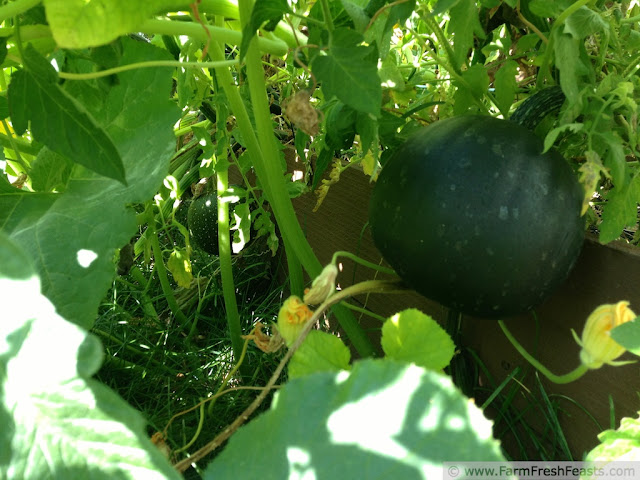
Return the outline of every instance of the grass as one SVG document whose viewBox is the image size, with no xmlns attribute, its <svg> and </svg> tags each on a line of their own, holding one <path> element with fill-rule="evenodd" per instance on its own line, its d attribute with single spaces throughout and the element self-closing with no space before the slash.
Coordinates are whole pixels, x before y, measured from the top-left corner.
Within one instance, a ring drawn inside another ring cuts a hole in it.
<svg viewBox="0 0 640 480">
<path fill-rule="evenodd" d="M 238 416 L 257 394 L 254 390 L 238 389 L 219 397 L 205 408 L 194 410 L 174 418 L 177 414 L 193 408 L 216 392 L 235 363 L 227 329 L 217 258 L 194 249 L 192 259 L 194 280 L 189 288 L 181 288 L 173 284 L 174 291 L 181 308 L 190 321 L 188 325 L 180 325 L 169 310 L 152 263 L 147 265 L 139 258 L 130 273 L 116 278 L 100 309 L 93 331 L 104 343 L 106 360 L 97 375 L 98 379 L 115 390 L 149 421 L 149 436 L 166 430 L 166 443 L 172 452 L 190 444 L 187 452 L 196 450 L 208 442 Z M 284 282 L 274 275 L 277 266 L 261 238 L 234 258 L 234 276 L 243 332 L 248 334 L 257 320 L 267 324 L 276 319 L 282 299 Z M 230 381 L 228 387 L 264 385 L 277 365 L 280 356 L 261 352 L 250 343 L 244 362 L 250 367 L 251 378 L 243 378 L 236 374 Z M 178 235 L 165 235 L 160 238 L 164 248 L 170 249 Z"/>
<path fill-rule="evenodd" d="M 561 419 L 570 419 L 572 415 L 566 407 L 571 406 L 585 416 L 571 421 L 591 421 L 602 431 L 596 419 L 577 401 L 564 395 L 548 394 L 534 369 L 515 367 L 504 379 L 497 379 L 493 377 L 484 363 L 472 349 L 463 347 L 456 357 L 461 358 L 452 364 L 460 370 L 453 376 L 459 386 L 469 396 L 475 399 L 477 404 L 494 423 L 494 437 L 500 440 L 503 452 L 507 459 L 517 461 L 566 461 L 581 460 L 586 452 L 575 459 L 561 424 Z M 525 385 L 533 383 L 533 389 Z"/>
</svg>

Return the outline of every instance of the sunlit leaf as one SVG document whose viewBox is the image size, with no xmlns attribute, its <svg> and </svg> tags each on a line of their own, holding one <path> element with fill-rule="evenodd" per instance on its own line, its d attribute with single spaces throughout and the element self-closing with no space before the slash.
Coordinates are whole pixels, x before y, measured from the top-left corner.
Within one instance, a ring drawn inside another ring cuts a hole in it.
<svg viewBox="0 0 640 480">
<path fill-rule="evenodd" d="M 455 346 L 450 337 L 438 323 L 429 316 L 416 309 L 408 309 L 394 315 L 387 319 L 383 325 L 381 343 L 386 357 L 396 360 L 414 363 L 427 369 L 440 370 L 447 366 L 453 357 Z"/>
<path fill-rule="evenodd" d="M 91 379 L 102 363 L 103 354 L 100 342 L 81 328 L 62 319 L 53 306 L 40 292 L 40 283 L 24 253 L 0 232 L 0 302 L 5 307 L 0 328 L 0 420 L 0 478 L 21 479 L 66 480 L 71 478 L 120 479 L 177 479 L 181 478 L 150 440 L 145 431 L 145 422 L 139 413 L 107 387 Z M 20 271 L 15 268 L 17 260 L 22 264 Z"/>
<path fill-rule="evenodd" d="M 60 194 L 38 194 L 23 192 L 0 195 L 0 226 L 29 253 L 42 280 L 43 293 L 52 301 L 62 316 L 85 327 L 90 327 L 96 317 L 98 306 L 114 276 L 113 254 L 116 249 L 127 243 L 136 231 L 135 213 L 128 207 L 131 203 L 147 201 L 156 193 L 167 173 L 169 159 L 176 145 L 172 127 L 179 116 L 177 108 L 166 98 L 171 89 L 171 68 L 155 68 L 134 70 L 118 74 L 118 84 L 107 90 L 98 90 L 89 82 L 75 82 L 67 86 L 67 92 L 76 98 L 110 136 L 123 160 L 129 187 L 76 165 L 66 185 L 66 190 Z M 166 51 L 141 42 L 123 38 L 122 64 L 143 60 L 166 59 L 170 56 Z"/>
<path fill-rule="evenodd" d="M 350 351 L 340 338 L 331 334 L 315 330 L 313 330 L 307 336 L 300 347 L 294 354 L 288 366 L 289 377 L 293 378 L 320 372 L 345 370 L 349 369 L 349 364 L 351 356 Z"/>
<path fill-rule="evenodd" d="M 442 462 L 447 461 L 504 461 L 497 442 L 492 439 L 492 426 L 479 409 L 454 387 L 449 377 L 413 365 L 384 360 L 365 360 L 355 364 L 350 372 L 312 374 L 289 381 L 276 395 L 271 409 L 238 431 L 205 471 L 204 480 L 233 478 L 269 480 L 292 478 L 399 479 L 433 479 L 442 477 Z"/>
</svg>

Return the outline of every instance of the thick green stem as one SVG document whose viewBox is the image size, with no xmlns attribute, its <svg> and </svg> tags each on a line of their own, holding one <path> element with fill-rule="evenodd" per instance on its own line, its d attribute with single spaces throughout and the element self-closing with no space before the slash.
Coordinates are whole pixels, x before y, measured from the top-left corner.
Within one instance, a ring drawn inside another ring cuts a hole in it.
<svg viewBox="0 0 640 480">
<path fill-rule="evenodd" d="M 563 375 L 555 375 L 525 350 L 507 328 L 503 321 L 498 321 L 499 325 L 507 338 L 516 349 L 528 362 L 548 379 L 554 383 L 559 384 L 569 383 L 576 380 L 582 376 L 588 371 L 588 367 L 582 364 L 572 371 Z"/>
<path fill-rule="evenodd" d="M 170 285 L 164 261 L 155 226 L 155 218 L 150 208 L 148 214 L 148 239 L 151 245 L 155 260 L 155 264 L 161 286 L 169 307 L 172 312 L 180 324 L 184 326 L 188 324 L 190 320 L 186 316 L 181 310 L 176 300 Z"/>
<path fill-rule="evenodd" d="M 247 148 L 252 154 L 253 165 L 270 202 L 280 228 L 292 249 L 286 254 L 296 256 L 311 278 L 315 278 L 322 271 L 322 266 L 315 255 L 300 226 L 287 191 L 284 176 L 280 166 L 279 150 L 274 137 L 261 59 L 254 38 L 246 53 L 246 70 L 258 137 L 253 136 L 251 124 L 240 120 L 235 109 L 238 124 L 248 145 L 246 133 L 250 133 L 255 143 L 254 148 Z M 375 349 L 351 312 L 343 307 L 336 306 L 334 310 L 342 327 L 361 356 L 372 356 Z M 251 0 L 240 0 L 239 4 L 241 19 L 246 22 L 251 11 Z M 241 107 L 244 111 L 244 105 L 240 99 Z"/>
<path fill-rule="evenodd" d="M 215 26 L 207 26 L 194 22 L 184 22 L 160 20 L 151 19 L 144 22 L 137 30 L 145 34 L 172 35 L 176 36 L 183 35 L 198 39 L 206 43 L 209 40 L 205 28 L 209 30 L 212 38 L 218 41 L 233 44 L 240 44 L 242 39 L 242 33 L 237 31 L 227 29 Z M 278 40 L 270 39 L 263 37 L 257 37 L 257 43 L 258 47 L 261 52 L 280 56 L 284 56 L 288 51 L 288 46 L 285 42 Z M 221 61 L 226 60 L 223 57 Z"/>
<path fill-rule="evenodd" d="M 236 0 L 201 0 L 198 5 L 198 9 L 201 14 L 205 13 L 211 16 L 216 16 L 225 19 L 239 19 L 238 5 Z M 291 27 L 285 22 L 281 20 L 276 27 L 273 34 L 280 39 L 286 42 L 290 48 L 294 48 L 301 44 L 306 44 L 306 37 L 303 35 L 297 35 Z M 189 11 L 195 0 L 176 0 L 170 8 L 165 8 L 166 11 L 175 11 L 182 10 Z"/>
<path fill-rule="evenodd" d="M 13 17 L 22 13 L 30 9 L 39 4 L 42 0 L 16 0 L 0 7 L 0 23 L 9 18 Z"/>
<path fill-rule="evenodd" d="M 218 236 L 220 269 L 224 301 L 228 327 L 232 343 L 234 358 L 236 361 L 241 357 L 243 346 L 242 333 L 236 297 L 235 285 L 233 277 L 230 234 L 229 225 L 229 213 L 228 202 L 223 199 L 221 194 L 225 192 L 228 188 L 228 172 L 225 170 L 217 173 L 218 202 Z"/>
<path fill-rule="evenodd" d="M 300 261 L 296 255 L 291 253 L 295 250 L 286 237 L 283 240 L 285 248 L 285 252 L 290 252 L 286 256 L 289 275 L 289 281 L 291 293 L 300 297 L 302 297 L 304 288 L 304 280 L 303 269 Z"/>
</svg>

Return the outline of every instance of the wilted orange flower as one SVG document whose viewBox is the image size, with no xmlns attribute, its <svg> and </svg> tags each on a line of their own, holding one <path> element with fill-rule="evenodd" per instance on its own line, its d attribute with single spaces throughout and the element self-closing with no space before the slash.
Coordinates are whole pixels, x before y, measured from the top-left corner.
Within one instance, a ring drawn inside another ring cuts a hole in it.
<svg viewBox="0 0 640 480">
<path fill-rule="evenodd" d="M 299 297 L 293 295 L 285 300 L 279 312 L 278 317 L 277 327 L 281 335 L 284 339 L 287 345 L 289 346 L 296 340 L 305 324 L 314 314 L 309 308 Z"/>
<path fill-rule="evenodd" d="M 604 304 L 595 309 L 586 320 L 585 326 L 580 340 L 576 339 L 581 346 L 580 359 L 582 364 L 591 369 L 598 369 L 604 364 L 616 365 L 614 360 L 624 353 L 625 349 L 611 338 L 610 331 L 617 326 L 635 319 L 636 315 L 628 306 L 629 302 L 621 301 L 615 304 Z"/>
<path fill-rule="evenodd" d="M 261 322 L 257 322 L 249 335 L 243 335 L 242 338 L 245 339 L 253 340 L 256 346 L 265 353 L 272 353 L 277 351 L 284 345 L 284 341 L 276 328 L 272 336 L 267 334 L 263 331 L 264 326 Z"/>
</svg>

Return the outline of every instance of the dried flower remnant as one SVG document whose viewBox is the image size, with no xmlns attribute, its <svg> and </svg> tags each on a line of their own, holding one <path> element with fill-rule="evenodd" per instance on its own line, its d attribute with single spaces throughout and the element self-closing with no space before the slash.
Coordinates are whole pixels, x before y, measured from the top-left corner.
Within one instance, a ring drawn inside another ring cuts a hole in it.
<svg viewBox="0 0 640 480">
<path fill-rule="evenodd" d="M 284 112 L 291 122 L 299 128 L 305 133 L 309 135 L 317 135 L 319 126 L 319 119 L 317 110 L 310 104 L 310 96 L 309 92 L 305 90 L 301 90 L 291 97 L 288 98 L 284 106 Z"/>
<path fill-rule="evenodd" d="M 284 344 L 284 340 L 277 329 L 278 328 L 274 328 L 274 334 L 269 335 L 263 331 L 264 326 L 261 322 L 257 322 L 252 332 L 248 335 L 245 335 L 241 338 L 246 339 L 253 340 L 256 346 L 265 353 L 273 353 L 279 350 Z"/>
</svg>

